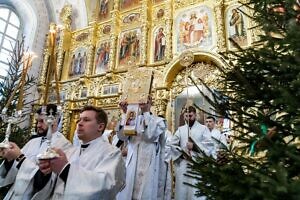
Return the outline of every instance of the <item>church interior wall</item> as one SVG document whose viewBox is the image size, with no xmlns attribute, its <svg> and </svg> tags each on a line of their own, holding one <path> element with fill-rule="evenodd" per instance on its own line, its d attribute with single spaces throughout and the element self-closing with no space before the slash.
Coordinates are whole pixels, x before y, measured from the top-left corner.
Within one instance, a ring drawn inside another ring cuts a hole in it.
<svg viewBox="0 0 300 200">
<path fill-rule="evenodd" d="M 121 97 L 129 91 L 127 82 L 131 76 L 134 80 L 131 85 L 137 85 L 138 90 L 144 91 L 145 88 L 138 87 L 138 81 L 142 82 L 146 78 L 140 74 L 150 69 L 153 73 L 153 80 L 150 93 L 156 101 L 152 112 L 164 115 L 168 119 L 170 129 L 175 129 L 174 115 L 179 108 L 174 107 L 174 100 L 184 89 L 190 86 L 184 79 L 187 73 L 193 73 L 195 78 L 201 77 L 210 81 L 213 88 L 217 86 L 217 66 L 225 65 L 221 53 L 228 50 L 236 50 L 228 38 L 232 39 L 246 49 L 255 41 L 254 30 L 249 29 L 252 25 L 244 13 L 250 12 L 235 1 L 207 0 L 165 1 L 161 0 L 143 1 L 136 0 L 116 1 L 99 1 L 85 0 L 87 15 L 88 25 L 79 29 L 72 29 L 72 22 L 74 18 L 71 5 L 65 5 L 60 13 L 59 22 L 55 24 L 56 30 L 54 43 L 49 42 L 51 35 L 49 34 L 46 42 L 38 87 L 41 97 L 40 105 L 44 96 L 47 72 L 50 57 L 55 57 L 55 65 L 58 76 L 60 96 L 64 110 L 64 125 L 63 132 L 68 135 L 69 130 L 74 130 L 75 123 L 70 123 L 78 117 L 78 111 L 83 105 L 90 104 L 102 107 L 108 112 L 110 119 L 116 119 L 120 115 L 118 105 Z M 194 61 L 188 66 L 184 66 L 180 64 L 181 55 L 187 51 L 192 52 Z M 56 102 L 54 78 L 49 91 L 49 102 Z M 51 48 L 54 48 L 55 56 L 51 52 Z"/>
</svg>

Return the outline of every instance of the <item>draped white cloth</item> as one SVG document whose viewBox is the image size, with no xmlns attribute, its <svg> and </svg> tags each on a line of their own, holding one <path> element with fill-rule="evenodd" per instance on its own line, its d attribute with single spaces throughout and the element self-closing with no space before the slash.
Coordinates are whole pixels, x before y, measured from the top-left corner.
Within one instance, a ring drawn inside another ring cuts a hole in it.
<svg viewBox="0 0 300 200">
<path fill-rule="evenodd" d="M 162 152 L 164 152 L 164 155 L 162 155 L 162 161 L 160 162 L 160 166 L 159 168 L 161 171 L 159 178 L 159 184 L 158 199 L 165 200 L 171 200 L 172 194 L 172 181 L 171 162 L 171 148 L 170 144 L 172 137 L 172 133 L 168 130 L 165 131 L 165 136 L 164 141 L 165 139 L 165 145 L 162 145 Z"/>
<path fill-rule="evenodd" d="M 113 200 L 118 192 L 119 192 L 124 185 L 125 179 L 125 169 L 120 150 L 110 144 L 101 137 L 98 138 L 90 142 L 88 147 L 83 151 L 80 147 L 76 147 L 74 152 L 69 159 L 70 167 L 66 183 L 59 177 L 56 182 L 55 186 L 54 195 L 53 193 L 52 199 L 62 200 L 105 200 L 103 199 Z"/>
<path fill-rule="evenodd" d="M 180 127 L 178 129 L 175 133 L 171 141 L 171 147 L 172 157 L 174 162 L 175 172 L 175 200 L 181 200 L 186 199 L 184 200 L 206 199 L 206 197 L 197 197 L 194 195 L 196 191 L 195 188 L 185 185 L 184 182 L 194 184 L 196 181 L 184 175 L 187 171 L 187 165 L 188 161 L 183 158 L 182 151 L 184 151 L 191 154 L 192 156 L 199 155 L 199 153 L 192 151 L 188 151 L 186 144 L 187 144 L 189 136 L 193 140 L 198 147 L 200 149 L 207 155 L 215 155 L 215 148 L 209 130 L 206 126 L 200 124 L 200 123 L 196 121 L 190 129 L 187 124 Z"/>
<path fill-rule="evenodd" d="M 126 187 L 118 194 L 117 199 L 120 200 L 158 200 L 159 175 L 160 177 L 162 172 L 160 169 L 161 162 L 164 162 L 164 155 L 163 146 L 165 142 L 164 132 L 166 128 L 166 124 L 164 119 L 153 115 L 148 112 L 138 116 L 136 130 L 136 135 L 128 137 L 123 134 L 123 127 L 117 132 L 119 139 L 120 139 L 128 143 L 127 147 L 128 149 L 126 164 Z M 120 125 L 124 125 L 124 114 L 123 119 Z"/>
<path fill-rule="evenodd" d="M 215 149 L 216 154 L 218 150 L 221 149 L 226 149 L 228 146 L 226 139 L 226 136 L 219 131 L 218 129 L 214 128 L 214 129 L 210 131 L 211 135 L 211 136 L 213 139 L 213 141 L 215 145 L 216 151 Z M 217 156 L 215 155 L 212 156 L 215 158 L 217 158 Z"/>
<path fill-rule="evenodd" d="M 15 200 L 21 200 L 34 199 L 33 195 L 33 178 L 39 168 L 36 163 L 37 163 L 37 155 L 42 152 L 46 151 L 47 147 L 46 141 L 42 142 L 42 137 L 40 137 L 29 140 L 21 150 L 26 157 L 19 170 L 16 167 L 18 163 L 16 160 L 13 165 L 8 172 L 6 170 L 4 166 L 4 161 L 0 167 L 0 183 L 1 187 L 14 183 L 7 194 L 4 199 L 6 200 L 10 199 Z M 53 147 L 60 148 L 66 150 L 72 146 L 70 142 L 59 132 L 52 133 L 51 144 Z M 48 198 L 42 196 L 39 200 L 46 199 Z"/>
</svg>

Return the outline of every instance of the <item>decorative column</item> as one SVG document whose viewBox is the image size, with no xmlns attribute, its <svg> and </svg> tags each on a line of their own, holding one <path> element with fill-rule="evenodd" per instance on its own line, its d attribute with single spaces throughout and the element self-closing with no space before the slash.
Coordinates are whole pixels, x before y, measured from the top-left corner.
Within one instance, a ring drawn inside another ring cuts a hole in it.
<svg viewBox="0 0 300 200">
<path fill-rule="evenodd" d="M 224 30 L 224 10 L 224 0 L 217 0 L 214 7 L 215 14 L 216 18 L 217 36 L 217 42 L 218 52 L 222 52 L 226 50 L 226 39 L 225 41 L 226 34 Z"/>
<path fill-rule="evenodd" d="M 68 137 L 69 132 L 70 128 L 70 119 L 72 111 L 70 111 L 70 102 L 68 101 L 66 102 L 64 102 L 63 107 L 64 112 L 63 113 L 62 132 L 64 136 Z"/>
<path fill-rule="evenodd" d="M 160 88 L 156 88 L 155 97 L 155 110 L 157 114 L 157 115 L 161 115 L 165 117 L 167 105 L 169 97 L 169 92 L 167 88 L 166 87 L 162 87 Z"/>
<path fill-rule="evenodd" d="M 50 52 L 50 35 L 48 34 L 46 38 L 46 42 L 45 46 L 46 46 L 44 50 L 43 56 L 44 56 L 43 60 L 42 67 L 40 74 L 39 82 L 38 83 L 40 86 L 41 87 L 40 90 L 43 90 L 42 87 L 43 89 L 42 85 L 44 85 L 46 81 L 46 77 L 47 69 L 49 64 Z"/>
<path fill-rule="evenodd" d="M 111 40 L 110 46 L 111 44 L 110 50 L 110 54 L 109 65 L 111 70 L 114 71 L 116 68 L 117 60 L 117 56 L 118 40 L 118 35 L 120 31 L 118 28 L 119 26 L 119 1 L 115 1 L 114 4 L 112 14 L 111 31 L 110 42 Z"/>
<path fill-rule="evenodd" d="M 65 5 L 62 9 L 60 15 L 60 19 L 63 24 L 63 25 L 60 26 L 59 24 L 57 27 L 57 33 L 59 38 L 57 46 L 57 66 L 58 78 L 60 79 L 61 77 L 62 69 L 64 62 L 64 54 L 66 50 L 64 47 L 67 45 L 63 45 L 67 42 L 67 37 L 70 33 L 71 29 L 71 24 L 72 20 L 71 15 L 72 17 L 72 6 L 70 5 Z"/>
<path fill-rule="evenodd" d="M 148 34 L 149 27 L 150 25 L 148 13 L 149 13 L 148 10 L 149 4 L 148 6 L 149 1 L 143 1 L 141 9 L 141 17 L 142 21 L 141 28 L 141 42 L 142 40 L 141 49 L 141 57 L 140 64 L 142 65 L 146 65 L 147 63 L 147 47 L 149 43 Z"/>
<path fill-rule="evenodd" d="M 168 0 L 170 1 L 167 1 L 165 5 L 166 5 L 165 13 L 166 29 L 165 29 L 167 37 L 166 38 L 166 61 L 169 62 L 172 60 L 172 31 L 173 15 L 172 16 L 173 11 L 173 7 L 171 1 L 172 0 Z"/>
</svg>

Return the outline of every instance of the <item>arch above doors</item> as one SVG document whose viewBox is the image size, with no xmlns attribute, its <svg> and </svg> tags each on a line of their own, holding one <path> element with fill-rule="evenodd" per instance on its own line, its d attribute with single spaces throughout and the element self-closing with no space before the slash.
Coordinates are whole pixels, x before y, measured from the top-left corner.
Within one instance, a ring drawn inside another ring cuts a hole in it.
<svg viewBox="0 0 300 200">
<path fill-rule="evenodd" d="M 193 52 L 194 60 L 192 64 L 187 67 L 180 65 L 180 56 L 172 61 L 167 67 L 164 71 L 164 76 L 163 83 L 162 87 L 156 88 L 156 110 L 158 114 L 165 116 L 168 122 L 168 126 L 174 131 L 177 127 L 175 127 L 175 120 L 179 117 L 174 115 L 179 112 L 177 111 L 183 108 L 176 108 L 175 100 L 177 96 L 181 95 L 189 87 L 194 87 L 195 92 L 195 84 L 190 81 L 186 82 L 186 75 L 187 73 L 192 77 L 196 84 L 196 85 L 201 86 L 201 81 L 200 83 L 199 78 L 205 81 L 211 87 L 215 89 L 218 88 L 219 80 L 218 82 L 219 72 L 218 67 L 223 68 L 226 64 L 222 59 L 220 55 L 208 52 L 198 51 L 200 52 Z"/>
<path fill-rule="evenodd" d="M 202 51 L 196 51 L 198 52 L 193 52 L 194 56 L 194 60 L 193 64 L 196 63 L 205 63 L 214 65 L 218 67 L 222 67 L 226 65 L 226 64 L 223 60 L 223 58 L 219 55 L 214 53 Z M 185 67 L 181 65 L 180 64 L 180 56 L 179 56 L 173 60 L 167 67 L 164 71 L 164 75 L 165 74 L 163 82 L 164 82 L 164 86 L 168 88 L 172 85 L 171 84 L 179 72 L 183 70 Z"/>
</svg>

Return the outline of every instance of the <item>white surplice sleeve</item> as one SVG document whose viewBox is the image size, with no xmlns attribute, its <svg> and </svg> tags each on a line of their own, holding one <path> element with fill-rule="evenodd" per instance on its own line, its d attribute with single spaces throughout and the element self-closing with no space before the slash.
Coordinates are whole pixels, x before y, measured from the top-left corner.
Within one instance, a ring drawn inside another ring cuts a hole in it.
<svg viewBox="0 0 300 200">
<path fill-rule="evenodd" d="M 67 180 L 65 186 L 64 199 L 76 200 L 83 199 L 89 200 L 96 199 L 106 199 L 110 200 L 113 199 L 123 186 L 125 178 L 125 168 L 120 151 L 116 150 L 117 151 L 110 152 L 100 161 L 95 159 L 95 162 L 99 162 L 95 167 L 87 169 L 80 165 L 77 161 L 70 164 L 70 167 Z"/>
<path fill-rule="evenodd" d="M 177 129 L 177 130 L 173 136 L 171 138 L 169 143 L 170 147 L 171 154 L 173 162 L 174 161 L 175 161 L 179 158 L 181 157 L 182 153 L 182 149 L 180 145 L 181 135 L 180 129 Z"/>
<path fill-rule="evenodd" d="M 0 166 L 0 187 L 3 187 L 8 185 L 14 183 L 15 180 L 18 172 L 17 166 L 18 162 L 14 161 L 13 160 L 13 164 L 9 170 L 7 171 L 5 167 L 4 160 Z M 29 142 L 25 144 L 21 151 L 27 156 L 28 149 L 30 145 L 31 144 L 34 142 L 30 141 Z"/>
<path fill-rule="evenodd" d="M 121 120 L 120 121 L 117 125 L 116 128 L 117 136 L 120 140 L 125 141 L 129 140 L 128 139 L 128 136 L 125 136 L 124 132 L 124 128 L 126 120 L 126 114 L 123 113 L 121 116 Z"/>
<path fill-rule="evenodd" d="M 137 126 L 137 130 L 138 134 L 141 134 L 144 141 L 151 142 L 158 142 L 158 139 L 160 135 L 164 135 L 166 128 L 166 123 L 164 119 L 150 114 L 149 112 L 145 112 L 144 114 L 143 112 L 143 117 L 144 123 L 143 121 L 142 126 Z"/>
<path fill-rule="evenodd" d="M 3 161 L 0 166 L 0 187 L 2 187 L 12 184 L 15 180 L 16 176 L 18 172 L 18 169 L 16 167 L 16 163 L 14 162 L 10 169 L 7 171 L 5 167 L 4 161 Z"/>
</svg>

